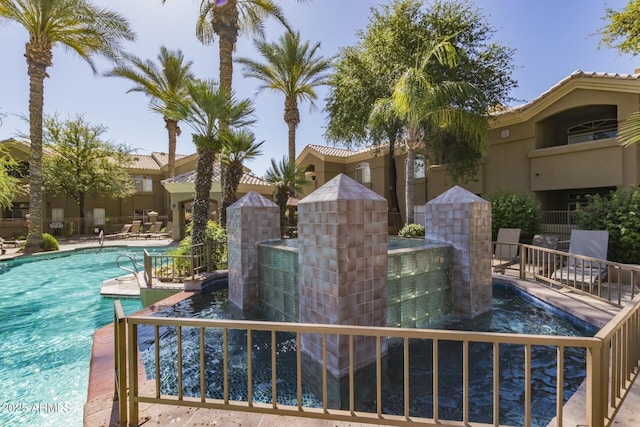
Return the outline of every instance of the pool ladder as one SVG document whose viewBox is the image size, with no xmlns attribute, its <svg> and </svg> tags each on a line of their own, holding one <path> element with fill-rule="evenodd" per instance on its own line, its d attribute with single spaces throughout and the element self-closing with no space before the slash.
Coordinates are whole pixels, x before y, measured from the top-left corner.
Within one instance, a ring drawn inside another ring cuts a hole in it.
<svg viewBox="0 0 640 427">
<path fill-rule="evenodd" d="M 129 273 L 132 274 L 139 286 L 140 285 L 138 275 L 139 271 L 137 261 L 135 255 L 121 254 L 116 259 L 116 266 L 120 269 Z M 125 258 L 129 260 L 132 265 L 132 269 L 127 267 L 120 264 L 120 258 Z"/>
</svg>

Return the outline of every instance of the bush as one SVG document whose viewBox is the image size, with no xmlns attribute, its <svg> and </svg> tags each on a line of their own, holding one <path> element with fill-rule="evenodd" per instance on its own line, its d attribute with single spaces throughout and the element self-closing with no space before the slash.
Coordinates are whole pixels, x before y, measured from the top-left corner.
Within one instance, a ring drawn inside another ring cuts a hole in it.
<svg viewBox="0 0 640 427">
<path fill-rule="evenodd" d="M 615 262 L 636 264 L 640 262 L 640 190 L 637 186 L 625 190 L 620 188 L 606 196 L 597 195 L 587 196 L 587 204 L 578 206 L 575 213 L 576 224 L 579 229 L 592 230 L 605 230 L 609 231 L 608 259 Z"/>
<path fill-rule="evenodd" d="M 407 224 L 398 232 L 398 236 L 405 237 L 425 237 L 425 226 L 418 224 Z"/>
<path fill-rule="evenodd" d="M 207 224 L 205 239 L 206 242 L 224 242 L 224 244 L 214 246 L 212 252 L 212 261 L 217 266 L 225 266 L 227 262 L 227 247 L 226 243 L 227 237 L 226 230 L 213 221 L 209 220 Z M 168 251 L 168 255 L 189 255 L 191 248 L 191 239 L 190 235 L 191 229 L 191 223 L 186 228 L 187 237 L 185 237 L 175 249 Z M 182 274 L 186 274 L 190 269 L 190 262 L 186 259 L 176 259 L 173 268 Z"/>
<path fill-rule="evenodd" d="M 51 234 L 47 233 L 43 233 L 41 244 L 40 246 L 43 251 L 55 251 L 59 249 L 59 244 L 57 240 Z"/>
<path fill-rule="evenodd" d="M 528 193 L 504 192 L 497 193 L 487 198 L 491 204 L 492 226 L 492 240 L 496 241 L 499 228 L 518 228 L 521 230 L 520 241 L 524 243 L 531 243 L 533 236 L 539 232 L 542 219 L 542 211 L 539 203 L 532 198 Z"/>
</svg>

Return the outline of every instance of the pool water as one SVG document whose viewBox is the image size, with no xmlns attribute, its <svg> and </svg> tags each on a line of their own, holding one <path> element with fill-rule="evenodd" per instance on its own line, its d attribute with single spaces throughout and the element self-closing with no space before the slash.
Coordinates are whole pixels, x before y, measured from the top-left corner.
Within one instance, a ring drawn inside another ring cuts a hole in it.
<svg viewBox="0 0 640 427">
<path fill-rule="evenodd" d="M 41 255 L 0 262 L 0 386 L 0 426 L 82 426 L 84 405 L 86 400 L 93 334 L 95 330 L 113 321 L 113 300 L 100 296 L 101 281 L 126 274 L 115 266 L 115 260 L 118 255 L 126 253 L 135 255 L 141 262 L 144 248 L 118 247 L 74 251 L 63 253 Z M 123 299 L 124 311 L 129 314 L 142 308 L 138 299 Z M 162 251 L 165 249 L 154 247 L 149 251 Z"/>
<path fill-rule="evenodd" d="M 596 327 L 572 317 L 513 287 L 496 281 L 494 285 L 493 311 L 472 320 L 450 320 L 437 326 L 442 329 L 570 336 L 593 336 L 597 331 Z M 522 425 L 524 410 L 524 347 L 515 345 L 503 345 L 500 349 L 500 424 L 505 425 Z M 442 341 L 439 350 L 439 412 L 442 419 L 462 420 L 462 348 L 461 343 Z M 532 424 L 545 427 L 553 417 L 555 409 L 555 349 L 535 345 L 532 349 Z M 470 396 L 474 399 L 470 409 L 470 419 L 474 422 L 492 423 L 492 348 L 488 343 L 470 343 Z M 411 416 L 432 417 L 432 342 L 412 340 L 410 344 L 410 360 Z M 219 319 L 263 319 L 260 313 L 239 313 L 228 303 L 226 290 L 220 288 L 210 293 L 192 297 L 162 311 L 157 315 Z M 403 343 L 390 341 L 383 382 L 383 409 L 385 413 L 403 415 Z M 278 334 L 277 363 L 278 382 L 277 401 L 281 404 L 296 405 L 296 343 L 294 334 Z M 271 403 L 271 365 L 270 334 L 253 331 L 252 335 L 253 345 L 253 400 Z M 229 334 L 230 400 L 247 400 L 246 331 L 230 330 Z M 223 358 L 221 331 L 209 328 L 205 331 L 207 397 L 221 399 L 223 388 L 221 371 Z M 199 373 L 200 369 L 198 329 L 183 327 L 183 391 L 186 396 L 200 396 Z M 160 333 L 161 388 L 163 393 L 177 393 L 177 336 L 175 327 L 162 327 Z M 583 382 L 585 375 L 585 352 L 579 349 L 565 348 L 565 402 Z M 140 331 L 141 354 L 148 377 L 155 377 L 153 331 Z M 305 386 L 303 380 L 303 400 L 306 407 L 321 407 L 322 403 Z M 356 403 L 356 410 L 376 411 L 375 401 L 363 399 Z M 400 383 L 391 379 L 400 378 Z"/>
</svg>

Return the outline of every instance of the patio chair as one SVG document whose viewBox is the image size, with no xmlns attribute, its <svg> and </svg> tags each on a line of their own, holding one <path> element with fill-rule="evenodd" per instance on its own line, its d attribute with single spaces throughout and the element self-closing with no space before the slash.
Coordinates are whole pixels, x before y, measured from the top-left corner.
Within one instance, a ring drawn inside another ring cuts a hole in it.
<svg viewBox="0 0 640 427">
<path fill-rule="evenodd" d="M 11 246 L 15 248 L 16 248 L 19 246 L 19 242 L 15 239 L 10 239 L 8 240 L 1 237 L 0 238 L 0 249 L 5 249 L 5 246 Z"/>
<path fill-rule="evenodd" d="M 595 261 L 584 260 L 569 256 L 567 264 L 553 272 L 553 280 L 571 283 L 586 283 L 592 285 L 596 284 L 606 277 L 607 270 L 606 266 L 599 262 Z M 584 256 L 601 260 L 606 261 L 607 256 L 609 232 L 605 230 L 572 230 L 569 245 L 569 254 Z"/>
<path fill-rule="evenodd" d="M 125 238 L 129 237 L 131 231 L 132 225 L 133 224 L 125 224 L 122 229 L 121 231 L 107 235 L 107 236 L 104 237 L 108 237 L 116 239 L 121 238 Z"/>
<path fill-rule="evenodd" d="M 517 258 L 519 246 L 519 241 L 521 229 L 517 228 L 499 228 L 497 238 L 495 245 L 492 264 L 494 271 L 504 274 L 508 267 L 518 262 Z"/>
<path fill-rule="evenodd" d="M 161 232 L 162 228 L 162 222 L 159 221 L 154 223 L 150 235 L 151 238 L 159 238 L 170 237 L 172 233 L 168 232 Z"/>
<path fill-rule="evenodd" d="M 527 260 L 533 267 L 537 274 L 542 274 L 548 277 L 555 269 L 557 262 L 557 255 L 546 252 L 531 250 L 531 256 Z M 554 235 L 536 234 L 532 241 L 532 246 L 534 246 L 546 249 L 557 250 L 559 242 L 559 237 Z"/>
</svg>

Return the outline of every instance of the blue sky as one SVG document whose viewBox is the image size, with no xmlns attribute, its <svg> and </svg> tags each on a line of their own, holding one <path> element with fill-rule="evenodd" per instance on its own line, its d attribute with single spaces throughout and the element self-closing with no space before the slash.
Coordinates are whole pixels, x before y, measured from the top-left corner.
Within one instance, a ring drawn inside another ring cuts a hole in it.
<svg viewBox="0 0 640 427">
<path fill-rule="evenodd" d="M 606 6 L 618 10 L 625 6 L 628 0 L 540 0 L 534 1 L 512 0 L 469 0 L 479 8 L 496 31 L 495 39 L 516 49 L 514 78 L 519 85 L 510 95 L 524 102 L 532 100 L 576 70 L 616 73 L 632 73 L 640 64 L 639 58 L 621 54 L 611 49 L 596 49 L 600 38 L 596 33 L 606 22 L 602 20 Z M 58 47 L 53 52 L 53 65 L 45 82 L 45 113 L 57 113 L 65 119 L 82 113 L 90 123 L 103 125 L 109 128 L 104 137 L 118 143 L 125 143 L 143 154 L 167 149 L 167 137 L 162 118 L 148 109 L 148 98 L 139 93 L 125 93 L 132 85 L 124 79 L 95 76 L 88 65 L 73 53 Z M 155 59 L 161 45 L 174 49 L 182 49 L 186 58 L 194 62 L 194 71 L 197 77 L 218 79 L 218 46 L 202 46 L 195 37 L 195 22 L 199 1 L 168 0 L 164 6 L 160 0 L 111 0 L 96 2 L 119 12 L 129 20 L 138 37 L 136 42 L 126 47 L 138 56 Z M 303 39 L 321 43 L 321 55 L 328 56 L 337 54 L 340 47 L 355 44 L 355 31 L 365 29 L 370 15 L 370 9 L 389 2 L 378 0 L 312 0 L 303 5 L 289 0 L 280 0 L 289 21 L 300 32 Z M 4 59 L 0 72 L 0 112 L 7 114 L 0 129 L 0 140 L 28 132 L 28 124 L 17 116 L 28 114 L 28 82 L 24 49 L 27 38 L 26 32 L 16 24 L 3 22 L 0 26 L 0 57 Z M 283 120 L 283 97 L 278 93 L 264 91 L 256 94 L 257 81 L 243 78 L 241 66 L 236 64 L 234 70 L 234 89 L 240 97 L 254 98 L 258 121 L 252 128 L 258 141 L 264 140 L 263 156 L 246 164 L 260 177 L 269 166 L 271 158 L 281 159 L 287 150 L 287 127 Z M 308 144 L 325 144 L 324 133 L 326 114 L 323 110 L 326 90 L 321 88 L 316 110 L 312 111 L 306 103 L 300 104 L 301 120 L 297 133 L 297 153 Z M 178 153 L 188 154 L 195 151 L 188 126 L 182 124 L 183 133 L 178 139 Z M 235 55 L 257 57 L 250 38 L 245 36 L 240 39 Z M 267 38 L 275 41 L 284 32 L 278 24 L 267 22 Z M 99 73 L 105 71 L 110 64 L 98 60 Z"/>
</svg>

